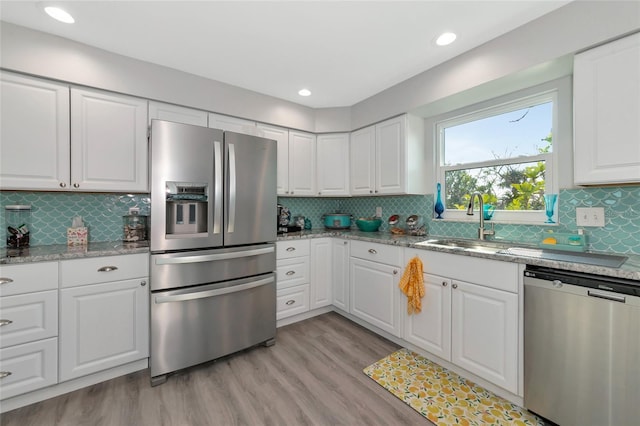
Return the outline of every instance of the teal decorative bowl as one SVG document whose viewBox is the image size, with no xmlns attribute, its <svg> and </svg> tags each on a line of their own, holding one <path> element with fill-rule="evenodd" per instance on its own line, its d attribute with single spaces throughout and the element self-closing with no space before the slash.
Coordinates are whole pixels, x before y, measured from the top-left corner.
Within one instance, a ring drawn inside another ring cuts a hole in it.
<svg viewBox="0 0 640 426">
<path fill-rule="evenodd" d="M 377 232 L 382 223 L 382 220 L 378 218 L 360 218 L 356 220 L 356 224 L 359 230 L 366 232 Z"/>
</svg>

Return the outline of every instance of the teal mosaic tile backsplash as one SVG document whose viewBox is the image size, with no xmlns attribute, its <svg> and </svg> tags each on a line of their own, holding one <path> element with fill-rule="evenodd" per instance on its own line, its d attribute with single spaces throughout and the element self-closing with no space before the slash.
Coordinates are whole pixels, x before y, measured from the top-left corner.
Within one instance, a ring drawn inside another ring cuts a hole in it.
<svg viewBox="0 0 640 426">
<path fill-rule="evenodd" d="M 127 214 L 129 207 L 139 206 L 142 214 L 149 215 L 150 201 L 147 194 L 99 194 L 4 191 L 0 194 L 1 213 L 0 226 L 6 231 L 5 212 L 4 206 L 12 204 L 32 204 L 31 245 L 66 244 L 66 229 L 75 215 L 81 215 L 89 229 L 89 242 L 116 241 L 122 239 L 122 216 Z M 574 232 L 577 228 L 575 221 L 575 207 L 605 207 L 606 227 L 598 228 L 585 228 L 590 249 L 597 251 L 640 254 L 640 185 L 633 186 L 588 188 L 562 190 L 559 195 L 558 208 L 559 225 L 551 227 L 542 225 L 521 225 L 495 224 L 497 237 L 507 240 L 537 243 L 542 232 L 549 229 L 559 232 Z M 359 197 L 349 198 L 304 198 L 280 197 L 277 201 L 290 209 L 292 215 L 302 215 L 310 219 L 315 230 L 323 228 L 322 214 L 335 212 L 350 213 L 355 217 L 374 216 L 376 207 L 382 207 L 384 220 L 392 214 L 398 214 L 405 218 L 412 213 L 424 216 L 429 234 L 463 238 L 476 238 L 477 223 L 448 222 L 432 219 L 434 199 L 433 195 L 420 196 Z M 382 231 L 388 231 L 388 225 L 383 222 Z M 1 247 L 6 245 L 4 234 Z"/>
<path fill-rule="evenodd" d="M 497 238 L 513 241 L 536 243 L 540 241 L 542 232 L 551 229 L 556 232 L 573 232 L 577 231 L 575 207 L 605 207 L 606 226 L 601 228 L 590 227 L 585 229 L 589 249 L 598 251 L 636 254 L 640 254 L 640 186 L 635 186 L 587 188 L 560 190 L 558 205 L 559 226 L 495 224 Z M 374 215 L 376 207 L 381 206 L 385 220 L 392 214 L 399 214 L 404 220 L 408 215 L 415 214 L 424 216 L 429 235 L 434 235 L 464 238 L 476 238 L 478 225 L 474 223 L 433 220 L 434 195 L 418 196 L 365 197 L 343 198 L 304 198 L 282 197 L 278 199 L 280 203 L 290 208 L 292 215 L 302 215 L 311 219 L 313 228 L 323 228 L 321 216 L 325 213 L 339 212 L 352 214 L 354 218 Z M 387 223 L 383 223 L 381 230 L 388 231 Z"/>
</svg>

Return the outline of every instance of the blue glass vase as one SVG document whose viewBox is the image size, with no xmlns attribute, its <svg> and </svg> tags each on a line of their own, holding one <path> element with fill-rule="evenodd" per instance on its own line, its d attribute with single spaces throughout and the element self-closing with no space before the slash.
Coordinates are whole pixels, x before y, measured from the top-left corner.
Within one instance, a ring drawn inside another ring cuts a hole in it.
<svg viewBox="0 0 640 426">
<path fill-rule="evenodd" d="M 554 213 L 554 207 L 557 200 L 558 195 L 556 194 L 546 194 L 544 195 L 545 207 L 545 213 L 547 217 L 547 219 L 545 223 L 556 223 L 553 219 Z"/>
<path fill-rule="evenodd" d="M 440 219 L 444 218 L 440 215 L 444 212 L 445 209 L 441 199 L 441 184 L 437 182 L 437 196 L 434 208 L 434 210 L 437 215 L 434 219 Z"/>
</svg>

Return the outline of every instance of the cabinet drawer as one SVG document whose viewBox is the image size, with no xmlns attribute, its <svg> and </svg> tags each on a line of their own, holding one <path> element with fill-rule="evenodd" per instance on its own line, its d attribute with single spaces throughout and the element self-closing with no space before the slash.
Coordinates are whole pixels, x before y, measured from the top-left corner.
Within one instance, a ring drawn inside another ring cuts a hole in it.
<svg viewBox="0 0 640 426">
<path fill-rule="evenodd" d="M 310 252 L 309 240 L 292 240 L 288 241 L 278 241 L 276 244 L 276 259 L 286 259 L 296 257 L 304 256 L 308 256 Z"/>
<path fill-rule="evenodd" d="M 142 277 L 149 275 L 148 254 L 142 253 L 139 254 L 102 257 L 64 261 L 60 262 L 60 284 L 62 288 L 107 282 L 117 281 Z"/>
<path fill-rule="evenodd" d="M 276 316 L 277 320 L 305 312 L 309 311 L 309 285 L 306 284 L 277 291 L 277 314 Z"/>
<path fill-rule="evenodd" d="M 4 399 L 56 384 L 58 379 L 57 366 L 58 357 L 57 352 L 57 338 L 53 338 L 15 346 L 0 350 L 0 372 L 6 376 L 0 379 L 0 399 Z"/>
<path fill-rule="evenodd" d="M 286 288 L 302 284 L 308 284 L 310 281 L 309 257 L 302 257 L 300 258 L 296 258 L 280 260 L 277 261 L 277 288 L 279 289 Z"/>
<path fill-rule="evenodd" d="M 43 263 L 33 263 L 14 265 L 4 265 L 0 266 L 0 296 L 5 296 L 49 290 L 58 288 L 58 262 L 45 262 Z"/>
<path fill-rule="evenodd" d="M 0 298 L 0 343 L 2 348 L 56 336 L 58 332 L 58 305 L 57 290 L 4 297 Z"/>
<path fill-rule="evenodd" d="M 401 266 L 402 258 L 402 252 L 400 247 L 389 245 L 372 243 L 360 241 L 351 241 L 351 256 L 380 263 L 382 263 L 394 266 Z"/>
</svg>

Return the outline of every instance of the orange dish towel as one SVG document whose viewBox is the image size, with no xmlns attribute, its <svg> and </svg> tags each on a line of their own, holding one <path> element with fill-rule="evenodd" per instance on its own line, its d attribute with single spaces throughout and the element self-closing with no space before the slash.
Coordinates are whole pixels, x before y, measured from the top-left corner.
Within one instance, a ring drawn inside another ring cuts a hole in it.
<svg viewBox="0 0 640 426">
<path fill-rule="evenodd" d="M 416 256 L 409 261 L 401 279 L 399 285 L 399 287 L 403 293 L 407 296 L 407 310 L 409 315 L 413 313 L 420 313 L 422 306 L 421 300 L 425 293 L 425 289 L 423 277 L 423 264 L 419 257 Z"/>
</svg>

